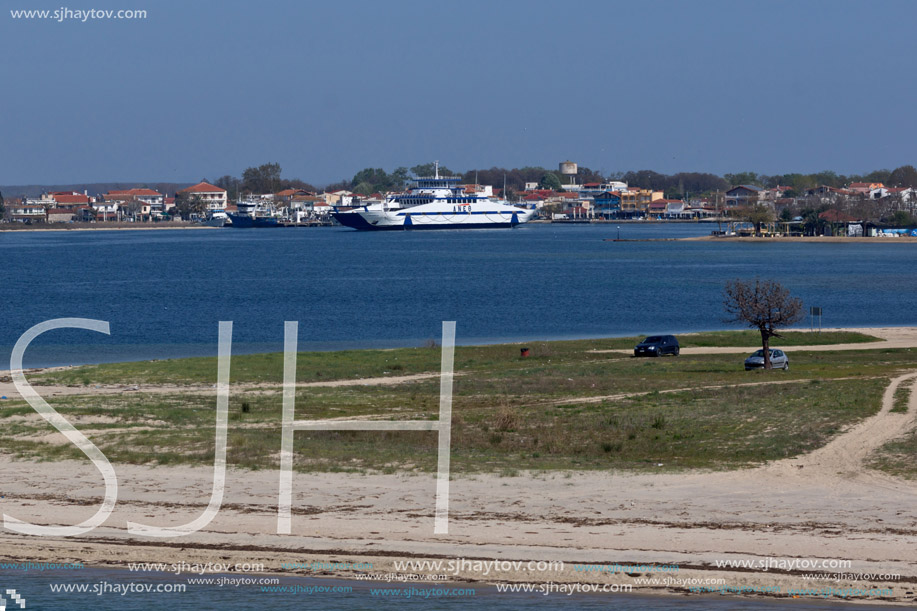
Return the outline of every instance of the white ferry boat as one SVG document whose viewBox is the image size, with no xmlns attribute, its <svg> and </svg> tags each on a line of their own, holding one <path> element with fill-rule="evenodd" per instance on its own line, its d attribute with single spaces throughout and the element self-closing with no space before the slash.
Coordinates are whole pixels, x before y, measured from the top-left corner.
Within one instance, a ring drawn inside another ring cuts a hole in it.
<svg viewBox="0 0 917 611">
<path fill-rule="evenodd" d="M 505 200 L 495 200 L 478 193 L 468 194 L 460 183 L 461 178 L 452 176 L 440 176 L 437 162 L 434 176 L 412 179 L 412 185 L 406 193 L 389 196 L 384 201 L 366 205 L 346 211 L 335 210 L 332 214 L 337 221 L 346 226 L 361 230 L 488 228 L 511 228 L 530 220 L 535 211 L 509 205 Z"/>
</svg>

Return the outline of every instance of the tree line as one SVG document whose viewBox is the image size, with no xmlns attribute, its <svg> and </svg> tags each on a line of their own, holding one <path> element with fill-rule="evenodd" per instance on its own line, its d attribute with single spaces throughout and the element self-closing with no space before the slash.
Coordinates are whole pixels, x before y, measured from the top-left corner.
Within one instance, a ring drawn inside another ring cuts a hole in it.
<svg viewBox="0 0 917 611">
<path fill-rule="evenodd" d="M 758 174 L 750 171 L 720 175 L 701 172 L 682 172 L 666 174 L 648 170 L 604 174 L 586 167 L 579 167 L 576 183 L 622 181 L 635 188 L 663 191 L 666 198 L 673 199 L 712 195 L 717 192 L 724 192 L 737 185 L 752 185 L 764 188 L 789 187 L 788 197 L 804 195 L 806 191 L 824 185 L 840 189 L 854 182 L 880 182 L 888 186 L 917 187 L 917 170 L 911 165 L 904 165 L 893 170 L 883 169 L 863 174 L 844 175 L 829 171 L 808 174 L 794 173 L 775 175 Z M 441 165 L 440 175 L 458 175 L 465 184 L 485 184 L 500 188 L 505 184 L 509 195 L 522 191 L 527 183 L 536 183 L 539 188 L 557 190 L 570 179 L 556 170 L 539 167 L 508 168 L 498 167 L 474 169 L 456 173 Z M 343 180 L 328 186 L 327 190 L 347 190 L 363 194 L 404 189 L 410 176 L 428 176 L 434 173 L 433 163 L 408 167 L 400 167 L 389 173 L 380 168 L 367 168 L 359 172 L 350 180 Z"/>
<path fill-rule="evenodd" d="M 798 194 L 802 194 L 806 191 L 823 185 L 836 188 L 842 188 L 852 183 L 858 182 L 871 183 L 882 183 L 887 186 L 902 187 L 917 187 L 917 169 L 911 165 L 904 165 L 893 170 L 883 169 L 864 174 L 841 175 L 831 171 L 826 171 L 810 174 L 793 173 L 780 175 L 757 175 L 752 172 L 744 172 L 736 174 L 725 174 L 724 178 L 733 185 L 748 184 L 769 188 L 780 186 L 789 186 Z"/>
<path fill-rule="evenodd" d="M 484 169 L 473 169 L 462 172 L 455 172 L 444 166 L 439 166 L 440 176 L 459 176 L 463 184 L 478 184 L 489 185 L 502 190 L 504 183 L 509 194 L 524 191 L 526 183 L 536 183 L 539 188 L 558 190 L 566 180 L 558 171 L 537 167 L 509 168 L 495 167 Z M 359 172 L 350 180 L 345 179 L 327 186 L 327 191 L 346 190 L 366 195 L 373 193 L 401 190 L 407 187 L 411 177 L 433 176 L 435 171 L 433 162 L 409 167 L 399 167 L 390 173 L 381 168 L 367 168 Z M 603 182 L 605 179 L 600 173 L 587 168 L 580 167 L 576 182 Z"/>
<path fill-rule="evenodd" d="M 289 189 L 301 189 L 306 191 L 315 192 L 320 191 L 315 186 L 298 178 L 289 179 L 281 177 L 282 169 L 279 163 L 273 162 L 254 167 L 249 167 L 243 172 L 241 177 L 237 177 L 227 174 L 216 179 L 212 184 L 227 190 L 227 196 L 230 201 L 234 201 L 246 195 L 273 193 Z M 205 178 L 202 182 L 209 182 Z"/>
<path fill-rule="evenodd" d="M 678 199 L 709 195 L 727 190 L 736 185 L 753 185 L 764 188 L 789 187 L 788 197 L 801 196 L 808 190 L 823 185 L 840 188 L 855 182 L 880 182 L 888 186 L 917 187 L 917 170 L 911 165 L 904 165 L 893 170 L 883 169 L 863 174 L 844 175 L 829 171 L 806 174 L 794 173 L 775 175 L 758 174 L 750 171 L 720 175 L 701 172 L 682 172 L 666 174 L 648 170 L 604 174 L 586 167 L 580 167 L 575 179 L 578 184 L 593 182 L 622 181 L 635 188 L 663 191 L 667 199 Z M 465 184 L 487 184 L 499 189 L 505 184 L 509 196 L 524 190 L 526 183 L 536 183 L 539 188 L 557 190 L 571 179 L 560 174 L 558 170 L 535 166 L 516 168 L 493 167 L 472 169 L 462 172 L 455 172 L 444 166 L 439 166 L 440 175 L 459 176 Z M 224 175 L 212 183 L 227 190 L 231 201 L 247 194 L 273 193 L 292 188 L 315 192 L 321 191 L 316 186 L 297 178 L 291 179 L 281 177 L 282 169 L 279 163 L 274 162 L 247 168 L 240 177 Z M 349 178 L 325 186 L 326 191 L 346 190 L 365 195 L 404 190 L 412 177 L 433 176 L 435 168 L 432 162 L 411 167 L 401 166 L 389 172 L 381 168 L 364 168 Z"/>
</svg>

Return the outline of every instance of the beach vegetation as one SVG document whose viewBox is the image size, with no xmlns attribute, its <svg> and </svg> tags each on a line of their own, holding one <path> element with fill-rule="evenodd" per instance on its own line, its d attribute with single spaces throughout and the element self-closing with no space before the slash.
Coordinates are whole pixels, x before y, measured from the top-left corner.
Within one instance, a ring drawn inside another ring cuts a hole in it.
<svg viewBox="0 0 917 611">
<path fill-rule="evenodd" d="M 892 413 L 907 413 L 908 409 L 908 401 L 913 390 L 913 381 L 910 384 L 906 383 L 899 385 L 894 394 L 893 399 L 893 406 L 891 410 Z"/>
<path fill-rule="evenodd" d="M 430 337 L 421 347 L 384 350 L 349 350 L 329 352 L 300 352 L 297 356 L 297 382 L 357 381 L 364 378 L 412 375 L 439 371 L 441 354 L 438 342 Z M 91 365 L 41 373 L 29 377 L 32 383 L 38 385 L 56 384 L 88 387 L 93 384 L 211 384 L 215 382 L 217 360 L 214 356 Z M 605 361 L 611 358 L 629 358 L 635 346 L 644 336 L 525 343 L 530 349 L 530 357 L 524 362 L 538 365 L 589 360 Z M 484 370 L 497 372 L 520 365 L 518 344 L 500 344 L 477 346 L 457 346 L 455 354 L 456 371 L 463 372 Z M 231 383 L 262 384 L 282 382 L 283 353 L 233 354 L 230 379 Z M 879 338 L 860 332 L 836 331 L 811 332 L 791 330 L 781 332 L 779 347 L 881 342 Z M 711 347 L 752 347 L 760 341 L 758 331 L 736 330 L 683 334 L 678 335 L 680 348 Z M 605 351 L 624 351 L 625 355 Z"/>
<path fill-rule="evenodd" d="M 632 348 L 633 338 L 526 343 L 532 356 L 520 360 L 516 344 L 456 348 L 456 372 L 453 391 L 452 466 L 454 474 L 501 473 L 510 470 L 666 470 L 743 468 L 811 451 L 877 411 L 890 377 L 917 366 L 917 352 L 903 349 L 792 352 L 794 367 L 778 380 L 750 379 L 732 354 L 684 355 L 678 359 L 634 359 L 622 352 L 597 352 L 615 345 Z M 100 365 L 29 376 L 47 383 L 67 380 L 79 395 L 46 397 L 48 401 L 105 452 L 114 464 L 209 466 L 213 462 L 216 359 L 181 360 Z M 439 414 L 439 348 L 300 353 L 296 419 L 436 420 Z M 268 354 L 233 357 L 227 459 L 231 468 L 270 470 L 278 468 L 282 415 L 282 355 Z M 434 472 L 437 460 L 437 434 L 423 431 L 298 431 L 294 436 L 294 470 L 305 472 Z M 6 401 L 0 414 L 6 436 L 0 440 L 0 452 L 14 457 L 38 460 L 86 459 L 22 401 Z M 430 373 L 388 384 L 363 384 L 389 371 L 396 360 L 405 367 L 399 374 Z M 705 343 L 747 342 L 754 332 L 690 335 Z M 116 379 L 121 374 L 134 377 L 137 391 Z M 309 381 L 345 382 L 345 386 L 308 386 Z M 189 385 L 186 391 L 169 375 L 180 372 Z M 109 392 L 94 392 L 99 379 Z M 158 393 L 155 384 L 169 385 Z"/>
</svg>

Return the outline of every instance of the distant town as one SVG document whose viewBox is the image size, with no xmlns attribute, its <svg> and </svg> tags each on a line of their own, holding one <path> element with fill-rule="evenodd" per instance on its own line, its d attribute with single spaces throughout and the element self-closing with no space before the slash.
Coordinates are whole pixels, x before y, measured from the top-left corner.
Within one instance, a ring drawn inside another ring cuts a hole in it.
<svg viewBox="0 0 917 611">
<path fill-rule="evenodd" d="M 557 222 L 590 222 L 634 220 L 725 221 L 749 234 L 877 236 L 917 235 L 917 171 L 911 165 L 872 173 L 867 179 L 846 181 L 834 174 L 763 176 L 747 173 L 719 177 L 711 174 L 684 173 L 671 176 L 643 170 L 609 178 L 566 160 L 555 170 L 528 168 L 513 170 L 494 169 L 462 173 L 464 193 L 506 200 L 519 207 L 535 210 L 539 219 Z M 292 225 L 331 224 L 331 213 L 382 201 L 404 190 L 411 175 L 432 174 L 433 164 L 398 169 L 390 174 L 380 169 L 364 169 L 352 179 L 319 189 L 299 180 L 281 180 L 279 164 L 267 164 L 247 169 L 241 179 L 226 175 L 212 184 L 206 180 L 166 193 L 142 184 L 126 189 L 109 189 L 103 193 L 73 190 L 47 190 L 36 196 L 18 196 L 0 200 L 2 222 L 32 225 L 111 223 L 204 223 L 226 219 L 243 202 L 256 202 Z M 816 184 L 820 177 L 832 184 Z M 792 184 L 779 184 L 782 177 Z"/>
</svg>

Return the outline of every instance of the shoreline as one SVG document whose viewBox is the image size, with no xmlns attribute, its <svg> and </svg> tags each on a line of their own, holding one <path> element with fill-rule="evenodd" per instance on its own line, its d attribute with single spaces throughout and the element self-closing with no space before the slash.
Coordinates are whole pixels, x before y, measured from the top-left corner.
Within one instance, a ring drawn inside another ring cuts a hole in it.
<svg viewBox="0 0 917 611">
<path fill-rule="evenodd" d="M 752 236 L 711 236 L 706 236 L 679 238 L 673 238 L 679 241 L 694 241 L 758 243 L 873 243 L 890 244 L 894 243 L 917 244 L 917 237 L 909 236 L 903 236 L 894 238 L 882 237 L 855 237 L 833 236 L 799 236 L 795 237 L 781 236 L 756 237 Z"/>
<path fill-rule="evenodd" d="M 604 242 L 691 242 L 756 243 L 824 243 L 883 244 L 892 243 L 917 244 L 917 236 L 882 237 L 810 236 L 724 236 L 704 235 L 691 237 L 620 239 L 604 238 Z M 183 222 L 175 224 L 165 223 L 75 223 L 41 224 L 29 226 L 21 226 L 17 223 L 0 223 L 0 232 L 46 232 L 125 231 L 180 230 L 199 230 L 226 229 L 225 227 L 213 227 L 196 223 Z M 686 224 L 709 225 L 712 221 L 667 220 L 639 221 L 624 219 L 616 221 L 574 222 L 556 222 L 545 219 L 537 219 L 527 223 L 535 225 L 545 224 L 558 225 L 581 226 L 585 224 L 599 226 L 610 226 L 618 224 L 639 225 L 659 224 L 670 225 L 682 225 Z M 320 226 L 304 226 L 311 228 Z"/>
<path fill-rule="evenodd" d="M 650 335 L 664 331 L 652 330 L 648 332 L 607 335 L 563 336 L 515 339 L 511 338 L 496 339 L 491 341 L 472 338 L 466 341 L 457 341 L 456 347 L 512 345 L 542 342 L 593 341 L 609 340 Z M 50 365 L 39 365 L 23 367 L 27 371 L 38 372 L 43 370 L 64 369 L 96 365 L 182 359 L 187 358 L 216 358 L 216 343 L 210 347 L 213 354 L 196 354 L 177 356 L 161 356 L 146 358 L 136 358 Z M 400 345 L 372 346 L 346 346 L 323 348 L 304 346 L 298 352 L 315 352 L 328 353 L 350 351 L 394 350 L 419 347 L 419 342 L 430 341 L 417 338 L 413 342 Z M 876 336 L 876 332 L 891 336 L 897 332 L 915 330 L 914 326 L 881 324 L 874 327 L 861 326 L 849 327 L 824 327 L 820 332 L 854 332 Z M 665 332 L 679 337 L 710 333 L 748 331 L 744 328 L 724 328 Z M 276 350 L 268 351 L 255 350 L 251 352 L 243 350 L 233 353 L 240 355 L 272 354 L 282 352 L 282 347 Z M 815 333 L 820 331 L 805 327 L 785 328 L 786 332 Z M 0 364 L 0 376 L 9 374 L 9 370 Z M 4 351 L 13 347 L 5 346 Z M 739 351 L 749 349 L 742 347 Z M 860 344 L 866 346 L 870 344 Z"/>
<path fill-rule="evenodd" d="M 364 571 L 291 569 L 289 563 L 372 563 L 372 574 L 418 575 L 405 583 L 431 585 L 445 582 L 429 576 L 445 573 L 453 583 L 536 583 L 631 584 L 633 594 L 693 596 L 687 584 L 714 579 L 733 590 L 780 587 L 782 593 L 768 598 L 787 600 L 791 588 L 890 588 L 896 593 L 889 600 L 828 598 L 836 602 L 913 604 L 913 572 L 912 527 L 894 513 L 902 498 L 888 491 L 888 481 L 851 494 L 818 484 L 825 471 L 812 472 L 788 491 L 786 481 L 798 475 L 773 466 L 738 472 L 665 475 L 582 473 L 522 473 L 517 476 L 454 476 L 449 535 L 433 535 L 433 475 L 294 474 L 293 532 L 289 535 L 276 535 L 276 475 L 229 469 L 226 501 L 216 519 L 202 531 L 186 537 L 152 539 L 125 533 L 124 521 L 167 525 L 184 524 L 201 514 L 209 495 L 209 468 L 116 466 L 122 484 L 115 514 L 93 533 L 73 539 L 55 537 L 35 538 L 2 531 L 0 558 L 14 562 L 79 562 L 86 566 L 128 571 L 128 563 L 199 564 L 222 562 L 264 566 L 257 574 L 352 579 Z M 0 473 L 6 478 L 15 472 L 22 481 L 6 486 L 3 512 L 41 524 L 70 524 L 93 513 L 101 491 L 92 467 L 71 461 L 48 464 L 0 461 Z M 763 562 L 776 558 L 815 559 L 850 558 L 847 541 L 854 540 L 860 555 L 850 570 L 826 571 L 823 579 L 801 580 L 806 570 L 787 568 L 719 568 L 717 562 Z M 404 567 L 403 561 L 471 561 L 563 562 L 563 568 L 540 573 L 523 568 L 488 572 L 470 565 L 439 573 Z M 616 566 L 678 565 L 678 572 L 667 575 L 683 581 L 651 584 L 636 583 L 637 571 L 583 570 L 575 565 Z M 900 574 L 902 580 L 859 582 L 842 574 Z M 763 499 L 760 489 L 781 480 L 785 488 Z M 871 528 L 866 515 L 885 523 L 881 529 Z M 729 594 L 730 599 L 762 598 L 755 594 Z M 834 512 L 832 503 L 845 503 L 846 512 Z M 79 488 L 73 491 L 76 480 L 89 480 Z"/>
<path fill-rule="evenodd" d="M 820 344 L 784 347 L 791 354 L 795 351 L 836 351 L 917 348 L 917 326 L 894 327 L 882 326 L 878 327 L 851 327 L 823 328 L 821 332 L 845 332 L 862 333 L 878 337 L 880 341 L 842 344 Z M 420 373 L 403 376 L 388 376 L 376 378 L 361 378 L 354 380 L 332 380 L 320 382 L 298 382 L 297 387 L 301 388 L 317 386 L 378 385 L 394 384 L 439 376 L 439 373 Z M 165 360 L 178 360 L 203 357 L 177 357 L 173 359 L 145 359 L 74 365 L 60 365 L 45 367 L 24 367 L 23 372 L 27 377 L 88 366 L 125 363 L 150 363 Z M 213 392 L 213 384 L 181 385 L 161 385 L 143 384 L 142 393 L 172 393 L 209 394 Z M 708 354 L 746 354 L 759 349 L 760 345 L 738 346 L 683 347 L 680 353 L 686 356 Z M 42 396 L 57 397 L 86 394 L 87 387 L 42 384 L 37 386 Z M 11 379 L 11 370 L 0 367 L 0 396 L 10 401 L 21 397 Z M 142 390 L 135 384 L 94 385 L 91 389 L 92 393 L 120 395 Z M 492 344 L 472 344 L 476 346 L 491 346 L 533 344 L 537 341 L 583 341 L 620 338 L 629 336 L 554 340 L 529 340 L 514 342 L 499 342 Z M 610 353 L 632 355 L 632 348 L 589 349 L 594 354 Z M 678 333 L 678 337 L 687 337 L 710 332 Z M 265 385 L 233 386 L 237 389 L 255 389 Z M 796 329 L 792 331 L 815 334 L 819 331 Z M 248 356 L 262 354 L 279 354 L 279 352 L 253 353 Z M 364 350 L 394 350 L 398 348 Z M 772 347 L 780 347 L 778 343 L 772 343 Z M 333 353 L 339 350 L 319 351 Z M 365 349 L 348 349 L 360 351 Z"/>
<path fill-rule="evenodd" d="M 84 231 L 119 231 L 150 230 L 221 229 L 222 228 L 203 225 L 198 223 L 182 222 L 173 224 L 169 223 L 125 223 L 107 222 L 114 226 L 105 226 L 107 223 L 48 223 L 16 227 L 21 223 L 0 223 L 0 232 L 61 232 Z"/>
</svg>

